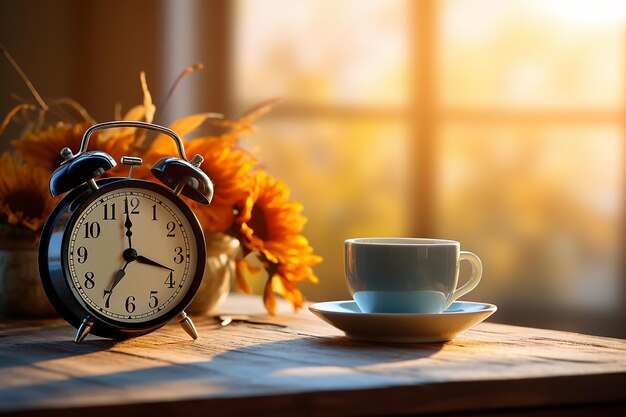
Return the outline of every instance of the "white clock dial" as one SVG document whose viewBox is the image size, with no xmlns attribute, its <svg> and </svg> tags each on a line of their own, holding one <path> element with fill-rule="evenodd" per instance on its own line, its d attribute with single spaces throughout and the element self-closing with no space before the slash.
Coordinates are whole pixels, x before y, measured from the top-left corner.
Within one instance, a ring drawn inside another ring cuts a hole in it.
<svg viewBox="0 0 626 417">
<path fill-rule="evenodd" d="M 175 203 L 157 192 L 142 188 L 118 188 L 100 196 L 84 209 L 72 227 L 67 253 L 67 263 L 71 290 L 91 310 L 110 319 L 128 323 L 139 323 L 152 320 L 170 311 L 184 296 L 190 288 L 196 270 L 198 257 L 196 241 L 191 225 Z"/>
</svg>

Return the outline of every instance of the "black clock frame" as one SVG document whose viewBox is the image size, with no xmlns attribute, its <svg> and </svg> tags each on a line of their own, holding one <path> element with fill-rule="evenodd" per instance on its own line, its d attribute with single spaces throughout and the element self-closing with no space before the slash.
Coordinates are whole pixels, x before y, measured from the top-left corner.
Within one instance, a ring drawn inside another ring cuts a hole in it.
<svg viewBox="0 0 626 417">
<path fill-rule="evenodd" d="M 39 246 L 39 272 L 44 289 L 51 303 L 63 318 L 77 329 L 80 325 L 88 315 L 93 321 L 93 325 L 90 333 L 103 337 L 121 339 L 143 335 L 160 328 L 185 309 L 193 299 L 199 288 L 203 277 L 206 263 L 206 243 L 199 221 L 188 205 L 168 188 L 149 181 L 119 177 L 96 180 L 99 189 L 93 191 L 85 184 L 73 190 L 61 199 L 48 218 L 42 230 Z M 184 296 L 171 310 L 156 318 L 148 321 L 135 323 L 121 322 L 98 312 L 73 293 L 70 287 L 71 282 L 67 260 L 67 250 L 69 243 L 71 229 L 83 210 L 102 195 L 118 189 L 131 188 L 131 187 L 150 190 L 156 192 L 176 205 L 190 223 L 197 250 L 197 263 L 190 287 Z"/>
</svg>

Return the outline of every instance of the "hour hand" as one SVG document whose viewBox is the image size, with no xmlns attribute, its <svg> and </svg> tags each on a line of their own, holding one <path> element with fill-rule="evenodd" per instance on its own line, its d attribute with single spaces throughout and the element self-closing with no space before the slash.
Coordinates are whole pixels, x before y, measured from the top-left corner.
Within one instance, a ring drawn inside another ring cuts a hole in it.
<svg viewBox="0 0 626 417">
<path fill-rule="evenodd" d="M 157 262 L 145 257 L 141 255 L 138 255 L 136 259 L 138 261 L 137 262 L 154 266 L 173 271 L 173 269 L 163 265 Z"/>
</svg>

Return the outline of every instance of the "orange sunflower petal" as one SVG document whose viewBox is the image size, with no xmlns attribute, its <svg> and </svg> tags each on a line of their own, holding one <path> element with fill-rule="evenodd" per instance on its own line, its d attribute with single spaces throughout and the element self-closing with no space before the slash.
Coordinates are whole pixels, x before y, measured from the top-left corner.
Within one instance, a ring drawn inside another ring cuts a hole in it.
<svg viewBox="0 0 626 417">
<path fill-rule="evenodd" d="M 247 112 L 241 117 L 236 120 L 217 120 L 210 122 L 214 126 L 222 127 L 228 129 L 228 131 L 222 135 L 222 139 L 235 143 L 239 140 L 239 138 L 256 130 L 256 129 L 252 124 L 256 119 L 269 112 L 273 107 L 275 105 L 281 101 L 281 99 L 271 99 L 260 103 Z"/>
<path fill-rule="evenodd" d="M 276 300 L 274 295 L 272 283 L 276 276 L 271 276 L 267 281 L 264 288 L 263 301 L 267 311 L 272 315 L 275 315 L 276 305 Z"/>
<path fill-rule="evenodd" d="M 254 275 L 260 271 L 260 268 L 250 265 L 248 261 L 244 259 L 238 259 L 236 262 L 236 284 L 237 288 L 247 294 L 252 293 L 252 290 L 246 279 L 246 276 Z"/>
<path fill-rule="evenodd" d="M 179 137 L 183 138 L 197 129 L 206 121 L 211 118 L 219 118 L 222 116 L 216 113 L 201 113 L 184 117 L 175 121 L 175 122 L 168 127 L 176 133 Z M 174 152 L 176 149 L 175 145 L 171 138 L 163 134 L 159 134 L 155 140 L 153 146 L 156 148 L 169 148 Z M 189 155 L 191 158 L 193 155 Z"/>
<path fill-rule="evenodd" d="M 230 228 L 235 221 L 234 208 L 242 203 L 250 193 L 250 179 L 249 174 L 256 162 L 248 153 L 240 149 L 232 147 L 222 141 L 210 138 L 197 138 L 190 142 L 186 149 L 188 155 L 201 154 L 205 160 L 200 168 L 212 180 L 214 187 L 214 196 L 210 205 L 193 205 L 198 217 L 204 227 L 209 230 L 217 230 L 224 231 Z"/>
<path fill-rule="evenodd" d="M 143 94 L 143 105 L 145 109 L 145 121 L 152 124 L 156 109 L 156 108 L 152 101 L 152 97 L 148 88 L 145 72 L 141 70 L 140 75 L 140 80 L 142 88 Z"/>
<path fill-rule="evenodd" d="M 282 296 L 286 299 L 290 301 L 294 308 L 295 311 L 303 306 L 304 298 L 301 292 L 294 283 L 283 277 L 279 275 L 275 275 L 276 279 L 272 280 L 272 288 L 274 292 Z"/>
</svg>

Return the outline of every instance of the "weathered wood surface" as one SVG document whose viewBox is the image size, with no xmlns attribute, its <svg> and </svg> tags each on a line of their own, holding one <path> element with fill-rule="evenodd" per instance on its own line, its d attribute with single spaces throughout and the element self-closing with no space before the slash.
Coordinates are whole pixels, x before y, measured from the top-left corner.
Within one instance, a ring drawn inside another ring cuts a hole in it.
<svg viewBox="0 0 626 417">
<path fill-rule="evenodd" d="M 201 338 L 193 342 L 175 323 L 147 336 L 120 342 L 89 336 L 82 345 L 73 344 L 75 330 L 60 320 L 21 321 L 2 319 L 0 326 L 0 414 L 23 415 L 45 411 L 47 415 L 105 415 L 117 417 L 135 415 L 179 415 L 306 416 L 466 413 L 498 410 L 500 416 L 519 411 L 546 412 L 550 415 L 607 414 L 623 415 L 626 404 L 626 341 L 568 333 L 485 323 L 461 334 L 454 342 L 402 345 L 371 344 L 347 340 L 342 333 L 305 311 L 293 315 L 287 305 L 281 305 L 280 317 L 265 316 L 259 298 L 231 294 L 222 313 L 251 315 L 248 322 L 235 322 L 223 328 L 211 317 L 194 318 Z"/>
</svg>

